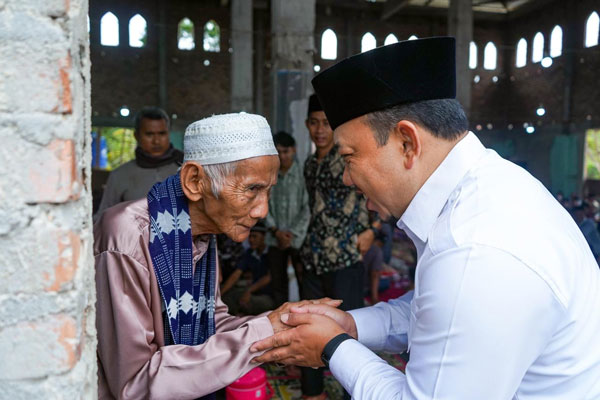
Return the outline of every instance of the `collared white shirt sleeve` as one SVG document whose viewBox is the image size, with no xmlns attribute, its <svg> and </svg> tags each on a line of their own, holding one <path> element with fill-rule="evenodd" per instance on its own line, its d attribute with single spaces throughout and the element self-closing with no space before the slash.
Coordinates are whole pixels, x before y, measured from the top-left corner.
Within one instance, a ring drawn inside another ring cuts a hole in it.
<svg viewBox="0 0 600 400">
<path fill-rule="evenodd" d="M 546 345 L 565 311 L 543 279 L 513 256 L 501 250 L 488 246 L 471 244 L 449 249 L 433 256 L 417 268 L 417 291 L 411 304 L 408 333 L 411 358 L 404 375 L 355 340 L 346 341 L 339 346 L 330 362 L 330 370 L 354 399 L 457 399 L 512 399 L 526 372 Z M 367 309 L 379 318 L 372 319 L 354 311 L 360 340 L 363 333 L 367 347 L 385 348 L 388 343 L 384 333 L 386 328 L 398 325 L 386 319 L 398 316 L 405 322 L 405 304 L 398 303 Z M 378 330 L 375 325 L 379 322 L 383 326 Z M 365 327 L 365 323 L 374 327 Z"/>
<path fill-rule="evenodd" d="M 407 336 L 408 332 L 410 316 L 410 303 L 413 299 L 414 291 L 411 290 L 399 298 L 391 300 L 388 302 L 382 302 L 370 307 L 349 311 L 355 321 L 359 341 L 368 348 L 375 351 L 384 351 L 392 353 L 400 353 L 407 350 L 408 342 Z"/>
</svg>

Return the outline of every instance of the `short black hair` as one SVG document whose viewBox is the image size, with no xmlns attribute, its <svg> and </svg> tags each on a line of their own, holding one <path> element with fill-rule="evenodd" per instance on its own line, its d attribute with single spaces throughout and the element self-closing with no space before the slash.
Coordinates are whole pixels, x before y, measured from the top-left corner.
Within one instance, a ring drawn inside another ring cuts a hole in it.
<svg viewBox="0 0 600 400">
<path fill-rule="evenodd" d="M 284 131 L 278 131 L 273 137 L 274 143 L 277 147 L 277 145 L 284 147 L 295 147 L 296 143 L 295 139 L 291 135 Z"/>
<path fill-rule="evenodd" d="M 252 232 L 256 232 L 261 233 L 264 235 L 265 235 L 267 230 L 266 227 L 266 226 L 263 220 L 259 220 L 250 230 Z"/>
<path fill-rule="evenodd" d="M 170 127 L 170 120 L 167 114 L 163 109 L 156 107 L 143 107 L 135 116 L 135 131 L 138 132 L 141 126 L 141 122 L 143 118 L 154 120 L 158 120 L 160 119 L 165 120 L 168 130 Z"/>
<path fill-rule="evenodd" d="M 375 137 L 379 145 L 382 146 L 386 144 L 391 131 L 398 122 L 402 120 L 407 120 L 420 125 L 431 132 L 436 137 L 451 140 L 457 139 L 463 133 L 468 130 L 468 120 L 462 107 L 458 101 L 454 99 L 441 99 L 437 100 L 429 100 L 403 104 L 366 114 L 365 119 L 366 123 L 374 132 Z"/>
</svg>

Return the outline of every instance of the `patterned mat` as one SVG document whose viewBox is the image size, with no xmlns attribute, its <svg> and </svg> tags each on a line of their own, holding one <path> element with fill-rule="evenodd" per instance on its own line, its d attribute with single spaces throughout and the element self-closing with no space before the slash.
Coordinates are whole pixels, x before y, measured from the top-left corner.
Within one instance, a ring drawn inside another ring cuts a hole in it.
<svg viewBox="0 0 600 400">
<path fill-rule="evenodd" d="M 277 400 L 294 400 L 301 399 L 301 390 L 299 377 L 295 377 L 287 375 L 285 367 L 274 365 L 276 364 L 268 364 L 262 366 L 267 372 L 269 382 L 274 392 L 272 399 Z M 325 390 L 328 394 L 330 400 L 341 400 L 343 391 L 341 386 L 328 370 L 325 373 L 325 380 L 324 382 Z M 400 355 L 394 355 L 383 353 L 377 353 L 380 357 L 404 373 L 406 362 Z"/>
</svg>

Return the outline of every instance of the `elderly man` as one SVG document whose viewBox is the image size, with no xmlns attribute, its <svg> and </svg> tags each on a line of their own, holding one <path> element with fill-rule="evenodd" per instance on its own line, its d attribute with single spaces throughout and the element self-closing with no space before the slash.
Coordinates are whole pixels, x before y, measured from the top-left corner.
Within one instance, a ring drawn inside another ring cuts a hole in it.
<svg viewBox="0 0 600 400">
<path fill-rule="evenodd" d="M 100 399 L 177 399 L 214 398 L 213 393 L 232 382 L 253 367 L 248 349 L 254 341 L 267 337 L 285 327 L 279 322 L 279 315 L 290 307 L 286 305 L 265 316 L 241 318 L 229 316 L 218 292 L 216 234 L 223 233 L 235 241 L 245 240 L 254 224 L 267 215 L 269 191 L 276 181 L 279 162 L 267 121 L 259 116 L 241 113 L 216 116 L 193 123 L 187 128 L 184 141 L 185 161 L 180 172 L 155 185 L 145 199 L 120 204 L 106 211 L 94 227 L 94 251 L 96 267 L 99 395 Z"/>
<path fill-rule="evenodd" d="M 590 250 L 576 224 L 539 181 L 520 168 L 486 149 L 474 134 L 467 132 L 467 119 L 455 96 L 455 55 L 453 38 L 432 38 L 387 46 L 346 59 L 314 78 L 313 84 L 335 133 L 345 165 L 344 181 L 366 194 L 369 208 L 378 211 L 383 218 L 392 215 L 399 218 L 398 227 L 406 231 L 417 248 L 418 262 L 413 300 L 401 299 L 348 313 L 323 306 L 295 308 L 281 319 L 296 328 L 278 334 L 252 347 L 256 350 L 280 346 L 257 358 L 313 366 L 328 363 L 333 374 L 356 399 L 600 399 L 600 273 Z M 371 350 L 399 352 L 409 346 L 411 356 L 404 375 L 375 355 Z"/>
<path fill-rule="evenodd" d="M 134 135 L 138 145 L 135 151 L 135 159 L 122 165 L 110 173 L 99 208 L 96 214 L 96 219 L 105 210 L 121 202 L 145 198 L 151 187 L 158 182 L 177 172 L 182 163 L 183 153 L 173 147 L 170 141 L 169 127 L 170 123 L 169 117 L 164 110 L 154 107 L 146 107 L 136 114 Z"/>
</svg>

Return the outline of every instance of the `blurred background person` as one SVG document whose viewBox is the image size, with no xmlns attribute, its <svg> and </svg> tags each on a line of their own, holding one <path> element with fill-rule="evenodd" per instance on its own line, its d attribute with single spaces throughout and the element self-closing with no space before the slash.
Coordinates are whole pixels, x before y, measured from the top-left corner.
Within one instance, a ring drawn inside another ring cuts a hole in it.
<svg viewBox="0 0 600 400">
<path fill-rule="evenodd" d="M 99 208 L 96 214 L 95 219 L 105 210 L 120 202 L 140 199 L 146 197 L 152 186 L 177 172 L 183 161 L 183 153 L 172 146 L 169 133 L 170 121 L 165 111 L 156 107 L 146 107 L 136 114 L 134 135 L 138 145 L 135 150 L 135 159 L 128 162 L 113 170 L 110 174 L 104 190 Z"/>
<path fill-rule="evenodd" d="M 246 251 L 238 263 L 237 268 L 227 279 L 223 284 L 221 288 L 221 295 L 225 304 L 229 307 L 229 312 L 233 315 L 257 315 L 273 308 L 273 301 L 271 285 L 271 276 L 266 261 L 267 247 L 265 243 L 265 239 L 266 229 L 263 222 L 258 222 L 251 230 L 248 239 L 250 246 Z"/>
<path fill-rule="evenodd" d="M 279 155 L 280 165 L 277 184 L 272 189 L 269 204 L 269 210 L 266 220 L 268 231 L 266 242 L 269 247 L 268 260 L 272 281 L 273 294 L 276 307 L 289 300 L 289 286 L 287 269 L 290 259 L 294 268 L 298 284 L 301 285 L 301 264 L 299 258 L 299 250 L 306 235 L 310 216 L 310 211 L 308 203 L 308 195 L 305 185 L 302 167 L 296 158 L 296 143 L 293 137 L 287 133 L 282 131 L 274 135 L 274 142 Z"/>
</svg>

